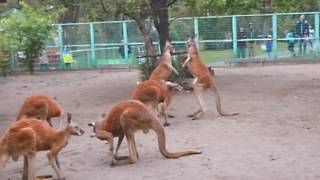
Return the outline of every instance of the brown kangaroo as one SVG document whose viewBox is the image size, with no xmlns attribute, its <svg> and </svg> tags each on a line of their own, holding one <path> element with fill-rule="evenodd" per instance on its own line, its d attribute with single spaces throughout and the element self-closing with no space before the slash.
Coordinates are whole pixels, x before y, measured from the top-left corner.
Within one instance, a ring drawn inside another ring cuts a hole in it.
<svg viewBox="0 0 320 180">
<path fill-rule="evenodd" d="M 170 103 L 172 98 L 172 91 L 171 93 L 172 88 L 177 88 L 178 90 L 182 90 L 181 86 L 177 84 L 173 87 L 169 84 L 165 85 L 164 83 L 154 80 L 146 80 L 137 85 L 133 91 L 131 98 L 132 99 L 138 100 L 142 102 L 153 110 L 155 113 L 160 115 L 164 121 L 165 121 L 163 125 L 165 126 L 169 126 L 170 125 L 167 120 L 168 115 L 166 110 Z M 174 117 L 172 115 L 168 117 Z"/>
<path fill-rule="evenodd" d="M 47 154 L 49 162 L 55 171 L 59 179 L 63 177 L 61 170 L 56 161 L 56 158 L 59 152 L 66 146 L 71 135 L 75 135 L 80 136 L 85 132 L 75 124 L 71 122 L 71 116 L 72 115 L 68 114 L 68 124 L 64 128 L 60 130 L 56 130 L 50 126 L 46 122 L 33 118 L 23 118 L 18 121 L 14 122 L 5 132 L 1 139 L 0 144 L 0 177 L 2 176 L 2 172 L 5 165 L 10 156 L 13 160 L 17 161 L 20 155 L 24 155 L 27 159 L 26 168 L 28 172 L 27 179 L 30 180 L 37 180 L 36 173 L 36 164 L 35 159 L 37 151 L 49 151 Z"/>
<path fill-rule="evenodd" d="M 175 74 L 179 75 L 178 71 L 172 66 L 172 61 L 171 52 L 175 51 L 174 50 L 172 44 L 168 41 L 167 40 L 164 48 L 164 52 L 161 56 L 159 65 L 154 69 L 149 77 L 149 80 L 166 81 L 167 81 L 172 73 L 172 70 Z"/>
<path fill-rule="evenodd" d="M 196 96 L 200 107 L 196 112 L 188 116 L 193 118 L 191 120 L 195 120 L 205 113 L 206 110 L 204 102 L 202 98 L 202 92 L 208 89 L 209 89 L 213 92 L 216 99 L 216 104 L 218 113 L 223 116 L 231 116 L 240 114 L 238 113 L 227 113 L 222 110 L 221 104 L 221 100 L 220 95 L 216 86 L 216 84 L 207 67 L 203 62 L 198 52 L 194 39 L 190 39 L 187 43 L 188 53 L 188 57 L 185 61 L 183 65 L 183 67 L 187 65 L 187 66 L 194 78 L 195 78 L 193 82 L 194 90 Z"/>
<path fill-rule="evenodd" d="M 62 122 L 66 114 L 67 114 L 57 102 L 52 98 L 46 95 L 33 95 L 35 96 L 30 96 L 26 98 L 21 107 L 17 117 L 16 119 L 17 121 L 24 118 L 35 118 L 43 120 L 47 120 L 47 121 L 52 128 L 53 126 L 50 118 L 59 117 L 60 121 L 59 128 L 63 127 L 62 126 Z M 24 167 L 23 180 L 26 180 L 28 175 L 27 174 L 27 159 L 28 158 L 24 157 Z M 58 158 L 58 157 L 55 157 L 57 163 L 60 168 L 60 164 Z"/>
<path fill-rule="evenodd" d="M 21 107 L 17 117 L 16 120 L 18 120 L 24 117 L 28 118 L 31 117 L 44 120 L 47 120 L 52 127 L 51 118 L 58 117 L 59 117 L 60 121 L 59 129 L 60 127 L 61 129 L 63 119 L 66 115 L 66 113 L 58 103 L 52 98 L 48 96 L 44 95 L 33 95 L 35 96 L 31 96 L 27 97 Z"/>
<path fill-rule="evenodd" d="M 100 139 L 109 141 L 110 145 L 110 152 L 112 157 L 112 161 L 111 165 L 117 165 L 132 164 L 136 162 L 138 158 L 138 154 L 135 140 L 134 135 L 136 131 L 141 130 L 145 133 L 148 133 L 150 129 L 154 130 L 158 137 L 158 141 L 159 149 L 162 155 L 167 158 L 180 158 L 178 157 L 194 154 L 200 154 L 202 150 L 189 149 L 176 152 L 169 152 L 166 148 L 166 139 L 164 129 L 158 121 L 156 115 L 145 105 L 141 102 L 136 100 L 129 100 L 120 102 L 113 107 L 106 119 L 101 122 L 95 124 L 95 122 L 89 125 L 94 126 L 95 136 Z M 124 134 L 126 136 L 128 143 L 129 157 L 123 157 L 122 159 L 116 158 L 113 152 L 113 137 L 120 136 Z"/>
</svg>

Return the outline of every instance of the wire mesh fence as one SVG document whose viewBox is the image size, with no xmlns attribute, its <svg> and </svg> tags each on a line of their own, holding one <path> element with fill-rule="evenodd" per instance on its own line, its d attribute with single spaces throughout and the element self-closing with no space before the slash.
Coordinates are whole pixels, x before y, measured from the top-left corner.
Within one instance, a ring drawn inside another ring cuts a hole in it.
<svg viewBox="0 0 320 180">
<path fill-rule="evenodd" d="M 170 37 L 177 51 L 186 51 L 185 42 L 194 34 L 198 43 L 200 54 L 204 60 L 209 65 L 223 65 L 231 62 L 252 61 L 275 61 L 283 59 L 304 59 L 311 58 L 318 59 L 320 54 L 319 39 L 320 21 L 319 23 L 320 12 L 309 12 L 307 13 L 293 13 L 250 15 L 220 16 L 208 17 L 195 17 L 170 19 Z M 64 54 L 68 53 L 72 55 L 73 60 L 71 64 L 71 68 L 94 68 L 99 66 L 112 65 L 129 65 L 138 63 L 145 60 L 135 58 L 145 53 L 144 43 L 144 39 L 137 25 L 134 21 L 114 21 L 110 22 L 96 22 L 82 23 L 56 24 L 57 30 L 48 42 L 45 50 L 47 58 L 47 62 L 49 68 L 65 68 Z M 160 53 L 158 34 L 151 20 L 146 20 L 145 23 L 151 33 L 155 48 Z M 305 16 L 302 21 L 301 15 Z M 44 63 L 39 60 L 39 64 Z"/>
</svg>

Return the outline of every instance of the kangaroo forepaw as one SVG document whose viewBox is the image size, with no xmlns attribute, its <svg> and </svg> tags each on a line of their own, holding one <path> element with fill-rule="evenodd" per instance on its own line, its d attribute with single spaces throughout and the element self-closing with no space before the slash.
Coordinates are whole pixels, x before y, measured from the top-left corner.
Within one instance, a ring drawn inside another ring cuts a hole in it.
<svg viewBox="0 0 320 180">
<path fill-rule="evenodd" d="M 130 158 L 127 156 L 115 156 L 115 159 L 118 160 L 124 160 Z"/>
<path fill-rule="evenodd" d="M 164 126 L 170 126 L 170 123 L 167 122 L 162 125 Z"/>
<path fill-rule="evenodd" d="M 175 116 L 170 114 L 166 116 L 169 118 L 175 118 Z"/>
<path fill-rule="evenodd" d="M 40 175 L 42 176 L 37 176 L 37 179 L 39 180 L 43 180 L 50 179 L 50 180 L 54 177 L 51 175 Z"/>
</svg>

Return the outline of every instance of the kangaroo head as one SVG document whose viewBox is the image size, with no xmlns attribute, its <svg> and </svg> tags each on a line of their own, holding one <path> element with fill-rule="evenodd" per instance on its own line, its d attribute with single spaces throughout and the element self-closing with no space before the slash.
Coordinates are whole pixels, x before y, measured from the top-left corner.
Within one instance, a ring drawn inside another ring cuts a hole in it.
<svg viewBox="0 0 320 180">
<path fill-rule="evenodd" d="M 164 51 L 164 52 L 168 52 L 173 53 L 175 50 L 172 45 L 170 41 L 168 39 L 165 44 Z"/>
<path fill-rule="evenodd" d="M 92 137 L 96 137 L 97 126 L 97 124 L 98 126 L 100 121 L 95 121 L 97 122 L 92 122 L 88 123 L 88 127 L 89 126 L 93 128 L 93 133 L 89 136 Z M 101 118 L 105 118 L 106 114 L 104 113 L 102 113 L 101 116 Z"/>
<path fill-rule="evenodd" d="M 196 42 L 194 38 L 195 37 L 191 37 L 191 39 L 190 37 L 186 43 L 186 46 L 188 49 L 192 47 L 196 48 Z"/>
<path fill-rule="evenodd" d="M 71 120 L 72 118 L 71 114 L 69 113 L 67 113 L 68 119 L 68 126 L 72 135 L 81 136 L 84 134 L 84 130 L 79 127 L 77 123 L 75 123 Z"/>
</svg>

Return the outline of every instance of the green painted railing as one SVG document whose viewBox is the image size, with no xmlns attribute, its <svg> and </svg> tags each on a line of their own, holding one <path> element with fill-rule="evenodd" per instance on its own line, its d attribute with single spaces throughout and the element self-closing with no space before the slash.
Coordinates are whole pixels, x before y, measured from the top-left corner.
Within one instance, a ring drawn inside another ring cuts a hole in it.
<svg viewBox="0 0 320 180">
<path fill-rule="evenodd" d="M 294 59 L 287 49 L 287 39 L 285 33 L 287 30 L 295 31 L 295 27 L 300 15 L 305 15 L 306 19 L 314 31 L 312 37 L 309 37 L 307 44 L 308 52 L 298 57 L 319 59 L 320 49 L 319 45 L 320 27 L 320 12 L 300 12 L 298 13 L 286 13 L 264 14 L 223 16 L 197 17 L 190 17 L 171 19 L 170 28 L 170 35 L 174 45 L 178 51 L 185 51 L 185 42 L 194 34 L 203 58 L 208 64 L 223 64 L 227 62 L 238 61 L 244 60 L 237 57 L 238 43 L 242 41 L 249 42 L 253 40 L 255 44 L 253 49 L 255 52 L 255 57 L 246 57 L 245 60 L 266 60 L 289 59 Z M 54 38 L 58 39 L 58 42 L 52 43 L 48 43 L 47 49 L 55 49 L 61 56 L 63 53 L 64 48 L 69 48 L 75 59 L 74 68 L 92 68 L 103 65 L 124 64 L 130 64 L 138 61 L 134 57 L 145 54 L 144 41 L 138 27 L 134 21 L 112 21 L 108 22 L 100 22 L 78 23 L 57 24 L 57 32 Z M 252 23 L 256 35 L 254 38 L 238 39 L 239 28 L 244 27 L 247 34 L 248 32 L 249 23 Z M 146 19 L 146 24 L 149 26 L 156 49 L 159 49 L 158 37 L 155 29 L 150 21 Z M 271 59 L 264 50 L 267 40 L 272 40 L 272 46 Z M 304 41 L 297 37 L 295 47 L 296 54 L 299 54 L 299 41 Z M 63 59 L 60 55 L 60 67 L 64 67 Z"/>
</svg>

